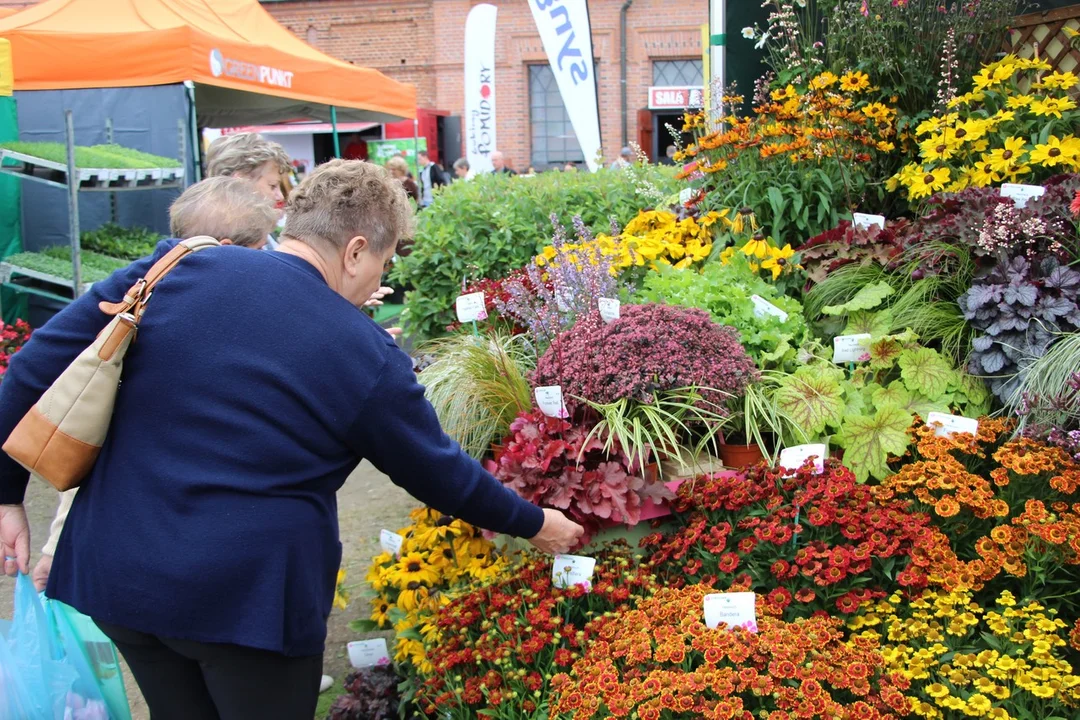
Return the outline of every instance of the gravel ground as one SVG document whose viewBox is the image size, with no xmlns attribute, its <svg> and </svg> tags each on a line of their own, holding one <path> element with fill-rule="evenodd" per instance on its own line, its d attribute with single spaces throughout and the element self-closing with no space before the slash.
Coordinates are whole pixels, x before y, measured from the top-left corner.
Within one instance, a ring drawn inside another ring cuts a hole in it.
<svg viewBox="0 0 1080 720">
<path fill-rule="evenodd" d="M 361 596 L 364 577 L 371 557 L 378 552 L 378 535 L 382 528 L 396 529 L 404 524 L 407 513 L 419 504 L 366 462 L 355 471 L 338 495 L 340 532 L 343 545 L 343 566 L 347 573 L 346 584 L 352 587 L 352 601 L 345 611 L 335 609 L 330 617 L 323 671 L 340 682 L 349 670 L 346 643 L 359 637 L 347 627 L 353 619 L 369 616 L 368 600 Z M 25 505 L 30 519 L 34 552 L 32 564 L 38 559 L 37 550 L 47 537 L 48 526 L 56 509 L 57 493 L 42 483 L 33 483 L 28 490 Z M 125 678 L 134 720 L 149 720 L 149 712 L 125 666 Z M 0 576 L 0 618 L 11 618 L 14 585 L 11 579 Z"/>
</svg>

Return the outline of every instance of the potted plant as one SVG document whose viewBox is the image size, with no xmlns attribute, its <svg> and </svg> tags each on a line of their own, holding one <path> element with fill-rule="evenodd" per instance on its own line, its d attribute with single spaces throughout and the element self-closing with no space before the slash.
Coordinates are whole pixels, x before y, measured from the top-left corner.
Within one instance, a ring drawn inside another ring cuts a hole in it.
<svg viewBox="0 0 1080 720">
<path fill-rule="evenodd" d="M 722 439 L 718 445 L 720 456 L 726 466 L 734 468 L 742 468 L 755 465 L 768 458 L 771 463 L 775 463 L 784 437 L 806 440 L 801 431 L 788 414 L 775 404 L 773 394 L 778 384 L 777 378 L 783 374 L 766 372 L 758 382 L 748 385 L 741 396 L 733 399 L 728 403 L 728 416 L 724 419 Z"/>
</svg>

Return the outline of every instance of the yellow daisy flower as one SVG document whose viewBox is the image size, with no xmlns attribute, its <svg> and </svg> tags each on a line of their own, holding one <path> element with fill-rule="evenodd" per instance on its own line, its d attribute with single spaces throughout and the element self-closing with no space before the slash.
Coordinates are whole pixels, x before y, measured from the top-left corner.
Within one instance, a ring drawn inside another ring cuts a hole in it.
<svg viewBox="0 0 1080 720">
<path fill-rule="evenodd" d="M 810 83 L 811 88 L 818 90 L 822 90 L 827 88 L 836 83 L 838 79 L 836 75 L 829 71 L 825 71 L 812 79 Z"/>
<path fill-rule="evenodd" d="M 912 199 L 916 199 L 929 196 L 936 192 L 943 190 L 950 180 L 951 172 L 949 168 L 944 167 L 930 170 L 926 170 L 913 178 L 909 188 L 909 194 Z"/>
<path fill-rule="evenodd" d="M 794 251 L 788 243 L 781 249 L 770 247 L 768 249 L 768 258 L 761 263 L 761 269 L 771 270 L 774 282 L 786 269 L 791 269 L 790 258 L 794 255 Z"/>
<path fill-rule="evenodd" d="M 995 149 L 982 158 L 989 163 L 989 167 L 996 173 L 1004 173 L 1010 167 L 1018 162 L 1025 150 L 1026 142 L 1023 138 L 1017 137 L 1011 137 L 1004 140 L 1004 147 Z"/>
<path fill-rule="evenodd" d="M 1018 109 L 1030 106 L 1034 102 L 1035 98 L 1027 94 L 1023 95 L 1012 96 L 1006 99 L 1007 106 L 1011 109 Z"/>
<path fill-rule="evenodd" d="M 1064 90 L 1068 90 L 1076 86 L 1080 80 L 1073 72 L 1056 72 L 1044 77 L 1038 85 L 1038 87 Z"/>
<path fill-rule="evenodd" d="M 978 187 L 985 187 L 1001 182 L 1001 176 L 990 168 L 989 164 L 986 160 L 975 163 L 971 172 L 970 179 L 972 184 Z"/>
<path fill-rule="evenodd" d="M 768 241 L 762 234 L 757 234 L 741 248 L 742 253 L 750 257 L 755 257 L 763 259 L 768 257 L 770 246 Z"/>
<path fill-rule="evenodd" d="M 1049 98 L 1038 99 L 1033 101 L 1030 106 L 1031 112 L 1037 116 L 1050 116 L 1061 118 L 1063 111 L 1074 109 L 1077 107 L 1077 103 L 1070 98 L 1064 97 L 1060 98 L 1048 97 Z"/>
<path fill-rule="evenodd" d="M 1080 140 L 1072 136 L 1066 136 L 1063 140 L 1051 134 L 1046 144 L 1037 144 L 1029 156 L 1029 162 L 1040 164 L 1046 167 L 1055 167 L 1062 164 L 1067 164 L 1080 154 Z"/>
<path fill-rule="evenodd" d="M 410 583 L 415 582 L 428 585 L 433 585 L 439 581 L 438 573 L 426 560 L 423 554 L 412 552 L 403 556 L 389 572 L 389 579 L 400 588 L 404 588 Z"/>
<path fill-rule="evenodd" d="M 845 73 L 839 80 L 841 89 L 850 92 L 857 92 L 865 89 L 870 86 L 870 81 L 869 77 L 866 73 L 859 71 Z"/>
<path fill-rule="evenodd" d="M 794 86 L 789 84 L 782 90 L 779 89 L 772 91 L 771 96 L 774 101 L 779 102 L 791 98 L 795 98 L 798 94 Z"/>
</svg>

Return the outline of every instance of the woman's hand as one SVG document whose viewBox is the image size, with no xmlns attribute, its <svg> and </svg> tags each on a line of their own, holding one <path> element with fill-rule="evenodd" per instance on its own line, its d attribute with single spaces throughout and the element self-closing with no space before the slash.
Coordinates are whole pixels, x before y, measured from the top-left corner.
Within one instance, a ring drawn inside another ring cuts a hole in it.
<svg viewBox="0 0 1080 720">
<path fill-rule="evenodd" d="M 383 305 L 382 298 L 392 294 L 394 292 L 392 288 L 383 286 L 376 290 L 364 304 L 365 307 L 377 307 Z"/>
<path fill-rule="evenodd" d="M 30 541 L 30 529 L 23 505 L 0 505 L 0 546 L 4 559 L 4 573 L 9 576 L 15 576 L 17 571 L 27 575 L 29 571 Z"/>
<path fill-rule="evenodd" d="M 53 556 L 49 554 L 43 554 L 34 568 L 31 578 L 35 587 L 39 592 L 45 590 L 51 570 Z"/>
<path fill-rule="evenodd" d="M 578 541 L 584 533 L 584 528 L 566 517 L 562 512 L 552 509 L 544 509 L 545 520 L 540 532 L 534 537 L 529 540 L 538 550 L 555 555 L 568 552 Z"/>
</svg>

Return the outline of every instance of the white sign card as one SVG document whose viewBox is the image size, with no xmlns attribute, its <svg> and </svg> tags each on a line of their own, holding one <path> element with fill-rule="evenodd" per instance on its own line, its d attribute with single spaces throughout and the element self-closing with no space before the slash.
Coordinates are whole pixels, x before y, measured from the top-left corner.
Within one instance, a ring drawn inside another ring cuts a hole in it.
<svg viewBox="0 0 1080 720">
<path fill-rule="evenodd" d="M 755 592 L 735 592 L 710 594 L 704 597 L 704 613 L 705 623 L 708 628 L 714 629 L 721 623 L 726 623 L 729 628 L 742 628 L 752 632 L 757 632 Z"/>
<path fill-rule="evenodd" d="M 351 665 L 357 669 L 389 665 L 391 662 L 385 638 L 377 638 L 377 639 L 349 642 L 347 646 Z"/>
<path fill-rule="evenodd" d="M 857 229 L 868 230 L 871 226 L 876 225 L 883 231 L 885 227 L 885 216 L 879 215 L 860 213 L 853 213 L 853 224 Z"/>
<path fill-rule="evenodd" d="M 755 317 L 762 318 L 770 315 L 779 318 L 781 322 L 785 322 L 788 318 L 788 314 L 767 300 L 758 295 L 754 294 L 750 298 L 753 305 L 753 310 Z"/>
<path fill-rule="evenodd" d="M 564 403 L 561 386 L 544 386 L 535 388 L 535 396 L 538 406 L 547 417 L 566 418 L 569 414 Z"/>
<path fill-rule="evenodd" d="M 815 457 L 814 464 L 816 473 L 822 473 L 824 469 L 824 460 L 827 454 L 827 448 L 825 444 L 805 444 L 783 449 L 780 455 L 779 464 L 788 473 L 784 476 L 789 476 L 801 468 L 810 457 Z"/>
<path fill-rule="evenodd" d="M 399 555 L 405 538 L 401 535 L 385 529 L 380 532 L 380 544 L 383 551 L 392 555 Z"/>
<path fill-rule="evenodd" d="M 872 336 L 868 332 L 859 334 L 836 336 L 834 340 L 834 348 L 833 363 L 841 363 L 858 362 L 867 354 Z"/>
<path fill-rule="evenodd" d="M 929 412 L 927 418 L 927 424 L 934 427 L 936 436 L 948 437 L 955 433 L 968 433 L 976 436 L 979 428 L 977 419 L 937 412 Z"/>
<path fill-rule="evenodd" d="M 606 324 L 620 318 L 620 313 L 621 305 L 619 299 L 603 298 L 598 298 L 599 311 L 602 319 Z"/>
<path fill-rule="evenodd" d="M 484 292 L 478 292 L 459 296 L 456 300 L 456 309 L 458 321 L 462 323 L 472 322 L 487 319 Z"/>
<path fill-rule="evenodd" d="M 680 191 L 679 200 L 680 204 L 684 205 L 690 201 L 693 195 L 693 191 L 692 188 L 685 188 Z"/>
<path fill-rule="evenodd" d="M 591 591 L 593 573 L 597 561 L 590 557 L 570 555 L 555 555 L 553 562 L 553 571 L 552 578 L 554 587 L 564 589 L 582 584 L 587 591 Z"/>
<path fill-rule="evenodd" d="M 1046 190 L 1043 186 L 1020 184 L 1006 183 L 1001 186 L 1000 191 L 1001 196 L 1011 198 L 1017 208 L 1025 208 L 1029 200 L 1033 198 L 1042 196 Z"/>
</svg>

